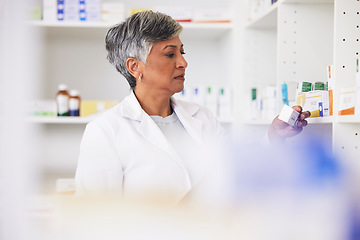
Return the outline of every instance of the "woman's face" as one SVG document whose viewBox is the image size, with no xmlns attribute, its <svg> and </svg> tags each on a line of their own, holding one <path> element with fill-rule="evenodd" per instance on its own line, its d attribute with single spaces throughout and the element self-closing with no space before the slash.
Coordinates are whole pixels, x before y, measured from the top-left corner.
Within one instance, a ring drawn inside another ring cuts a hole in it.
<svg viewBox="0 0 360 240">
<path fill-rule="evenodd" d="M 146 84 L 147 88 L 153 89 L 160 93 L 166 93 L 172 95 L 183 90 L 184 86 L 185 76 L 185 68 L 187 67 L 187 63 L 183 56 L 184 52 L 183 45 L 179 37 L 176 37 L 171 39 L 160 42 L 154 43 L 152 48 L 147 58 L 147 61 L 142 72 L 142 84 Z"/>
</svg>

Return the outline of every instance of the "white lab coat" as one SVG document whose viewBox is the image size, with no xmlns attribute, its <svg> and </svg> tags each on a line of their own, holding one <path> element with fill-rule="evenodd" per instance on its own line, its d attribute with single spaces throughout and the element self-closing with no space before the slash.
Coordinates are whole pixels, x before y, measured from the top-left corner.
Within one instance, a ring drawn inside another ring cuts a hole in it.
<svg viewBox="0 0 360 240">
<path fill-rule="evenodd" d="M 146 112 L 142 109 L 133 92 L 121 102 L 121 103 L 109 110 L 87 125 L 81 144 L 79 160 L 75 178 L 77 194 L 113 194 L 122 196 L 129 199 L 162 198 L 167 201 L 175 203 L 183 198 L 192 188 L 193 184 L 190 180 L 188 172 L 178 154 L 169 143 L 156 124 Z M 186 130 L 199 146 L 199 152 L 214 138 L 218 139 L 223 136 L 224 130 L 217 120 L 209 110 L 197 104 L 182 101 L 171 98 L 173 109 Z M 206 159 L 193 159 L 197 161 L 206 161 Z"/>
</svg>

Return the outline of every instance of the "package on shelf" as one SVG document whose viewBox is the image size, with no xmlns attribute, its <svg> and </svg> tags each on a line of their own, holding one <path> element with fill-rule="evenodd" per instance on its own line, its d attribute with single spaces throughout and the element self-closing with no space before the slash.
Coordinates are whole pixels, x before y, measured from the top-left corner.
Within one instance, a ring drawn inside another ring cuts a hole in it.
<svg viewBox="0 0 360 240">
<path fill-rule="evenodd" d="M 78 21 L 80 20 L 79 1 L 80 0 L 58 0 L 57 3 L 57 20 L 60 21 Z"/>
<path fill-rule="evenodd" d="M 31 116 L 56 116 L 56 104 L 55 100 L 33 100 L 35 101 L 30 101 L 28 107 L 28 114 Z"/>
<path fill-rule="evenodd" d="M 29 15 L 29 19 L 34 20 L 41 20 L 41 14 L 42 16 L 41 8 L 42 10 L 41 6 L 35 5 L 31 5 L 33 6 L 29 6 L 28 15 Z"/>
<path fill-rule="evenodd" d="M 174 98 L 185 101 L 191 101 L 206 107 L 216 116 L 222 119 L 226 119 L 227 120 L 232 119 L 232 93 L 230 87 L 225 87 L 211 86 L 207 87 L 199 86 L 193 87 L 185 87 L 181 92 L 174 94 Z"/>
<path fill-rule="evenodd" d="M 296 105 L 304 106 L 305 102 L 305 93 L 311 91 L 312 89 L 312 83 L 310 82 L 299 82 L 298 84 L 297 82 L 296 93 Z"/>
<path fill-rule="evenodd" d="M 232 92 L 230 87 L 221 87 L 220 89 L 219 87 L 218 106 L 218 114 L 219 118 L 224 119 L 228 119 L 226 120 L 232 119 L 233 116 L 232 111 Z"/>
<path fill-rule="evenodd" d="M 354 115 L 355 111 L 356 95 L 356 88 L 354 87 L 348 87 L 346 88 L 342 88 L 340 89 L 339 98 L 339 108 L 338 115 Z"/>
<path fill-rule="evenodd" d="M 107 3 L 103 2 L 101 6 L 101 10 L 102 20 L 103 22 L 116 23 L 123 21 L 126 17 L 125 10 L 125 4 L 120 2 L 111 2 Z"/>
<path fill-rule="evenodd" d="M 189 22 L 193 21 L 194 15 L 194 11 L 192 8 L 188 7 L 180 6 L 175 6 L 177 7 L 172 6 L 158 5 L 160 6 L 156 6 L 152 9 L 155 11 L 158 11 L 166 14 L 170 16 L 179 22 Z"/>
<path fill-rule="evenodd" d="M 195 87 L 190 87 L 190 101 L 191 101 L 204 106 L 205 104 L 205 87 L 201 86 L 193 86 Z"/>
<path fill-rule="evenodd" d="M 329 94 L 329 115 L 332 116 L 333 114 L 333 93 L 334 75 L 334 67 L 333 65 L 329 65 L 328 67 L 327 65 L 327 86 Z"/>
<path fill-rule="evenodd" d="M 271 120 L 275 117 L 276 117 L 276 86 L 268 86 L 262 89 L 263 92 L 261 102 L 262 102 L 261 117 L 262 119 Z"/>
<path fill-rule="evenodd" d="M 329 95 L 328 91 L 322 90 L 317 90 L 313 91 L 305 92 L 297 95 L 297 105 L 303 106 L 302 107 L 304 112 L 305 111 L 310 111 L 311 115 L 311 117 L 318 117 L 329 116 Z"/>
<path fill-rule="evenodd" d="M 281 88 L 282 100 L 284 104 L 289 105 L 288 89 L 288 87 L 287 83 L 283 83 L 281 86 Z"/>
<path fill-rule="evenodd" d="M 194 11 L 193 21 L 195 22 L 204 23 L 224 23 L 231 22 L 233 17 L 233 9 L 228 7 L 220 6 L 204 6 L 200 7 L 197 7 Z"/>
<path fill-rule="evenodd" d="M 326 84 L 323 82 L 316 82 L 312 84 L 312 91 L 319 90 L 325 90 L 325 88 Z"/>
<path fill-rule="evenodd" d="M 296 96 L 297 82 L 287 82 L 288 96 L 289 106 L 293 106 L 296 105 Z"/>
<path fill-rule="evenodd" d="M 259 88 L 252 88 L 251 91 L 251 119 L 258 120 L 258 119 L 269 120 L 273 119 L 276 115 L 276 86 L 274 86 L 270 85 L 265 87 Z"/>
<path fill-rule="evenodd" d="M 218 87 L 214 86 L 210 86 L 206 88 L 205 95 L 205 99 L 204 103 L 207 108 L 216 116 L 218 116 L 218 101 L 219 91 Z"/>
<path fill-rule="evenodd" d="M 310 82 L 304 82 L 306 81 L 297 83 L 296 94 L 297 95 L 307 92 L 311 91 L 312 89 L 312 83 Z"/>
<path fill-rule="evenodd" d="M 190 94 L 191 94 L 189 90 L 189 88 L 188 90 L 185 86 L 184 88 L 181 92 L 174 94 L 174 98 L 179 99 L 185 101 L 190 101 Z"/>
<path fill-rule="evenodd" d="M 259 117 L 261 109 L 259 106 L 260 106 L 260 101 L 258 95 L 258 89 L 256 88 L 251 88 L 251 92 L 250 113 L 251 111 L 250 115 L 251 119 L 255 119 L 254 120 L 261 118 Z"/>
<path fill-rule="evenodd" d="M 50 22 L 58 21 L 57 20 L 57 0 L 43 0 L 42 7 L 42 17 L 43 21 Z"/>
<path fill-rule="evenodd" d="M 101 21 L 102 18 L 101 13 L 101 1 L 99 0 L 80 0 L 79 3 L 80 3 L 79 8 L 80 6 L 80 20 L 85 21 L 97 22 Z"/>
<path fill-rule="evenodd" d="M 56 0 L 56 11 L 57 15 L 56 19 L 59 21 L 101 21 L 101 0 Z M 51 8 L 52 4 L 50 4 L 50 0 L 44 0 L 49 1 L 47 11 L 51 17 L 51 11 L 53 11 Z M 45 7 L 44 12 L 45 14 Z"/>
<path fill-rule="evenodd" d="M 138 12 L 147 11 L 148 10 L 152 10 L 152 8 L 131 8 L 130 11 L 130 15 L 132 15 Z"/>
<path fill-rule="evenodd" d="M 84 117 L 89 115 L 104 111 L 114 106 L 119 103 L 119 101 L 101 100 L 83 100 L 82 102 L 81 100 L 80 115 L 80 116 Z"/>
</svg>

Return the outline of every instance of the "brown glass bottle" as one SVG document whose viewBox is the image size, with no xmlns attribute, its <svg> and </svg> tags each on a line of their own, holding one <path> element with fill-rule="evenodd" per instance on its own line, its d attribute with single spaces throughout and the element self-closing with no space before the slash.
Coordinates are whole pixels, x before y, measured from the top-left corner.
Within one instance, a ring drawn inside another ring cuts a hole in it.
<svg viewBox="0 0 360 240">
<path fill-rule="evenodd" d="M 58 91 L 56 95 L 56 102 L 57 112 L 57 116 L 68 116 L 69 114 L 69 94 L 67 90 L 67 86 L 64 84 L 60 84 L 58 87 Z"/>
</svg>

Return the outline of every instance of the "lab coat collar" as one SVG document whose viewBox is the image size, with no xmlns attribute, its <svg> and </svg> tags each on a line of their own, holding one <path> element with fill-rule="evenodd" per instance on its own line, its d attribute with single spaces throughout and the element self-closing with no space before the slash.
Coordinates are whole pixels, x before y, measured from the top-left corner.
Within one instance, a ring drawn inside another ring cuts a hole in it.
<svg viewBox="0 0 360 240">
<path fill-rule="evenodd" d="M 191 182 L 186 169 L 180 157 L 165 137 L 154 121 L 151 118 L 142 108 L 135 95 L 132 90 L 129 96 L 124 99 L 121 109 L 121 115 L 132 120 L 139 121 L 139 124 L 136 130 L 149 142 L 160 148 L 174 158 L 184 171 L 187 177 L 187 190 L 191 190 Z M 172 106 L 179 119 L 185 128 L 192 137 L 200 144 L 201 122 L 200 120 L 193 118 L 193 113 L 194 114 L 200 109 L 196 107 L 190 107 L 186 108 L 182 107 L 180 103 L 173 98 L 171 98 Z"/>
<path fill-rule="evenodd" d="M 121 115 L 124 117 L 134 120 L 141 121 L 143 116 L 145 113 L 137 99 L 133 91 L 131 91 L 131 92 L 123 101 L 123 103 L 121 109 Z"/>
<path fill-rule="evenodd" d="M 199 145 L 200 146 L 202 146 L 203 141 L 202 136 L 202 122 L 201 120 L 194 117 L 196 113 L 200 110 L 200 106 L 196 104 L 192 103 L 184 102 L 180 100 L 178 100 L 172 97 L 171 100 L 172 106 L 174 110 L 184 127 L 190 135 Z"/>
<path fill-rule="evenodd" d="M 171 96 L 171 101 L 172 107 L 184 127 L 193 139 L 201 146 L 203 141 L 202 136 L 202 121 L 194 117 L 196 113 L 200 110 L 200 106 L 196 104 L 191 103 L 178 100 Z M 142 122 L 141 126 L 143 124 L 147 123 L 148 120 L 152 120 L 145 112 L 142 108 L 135 95 L 133 91 L 131 91 L 130 95 L 124 99 L 121 111 L 122 116 L 134 120 Z"/>
</svg>

